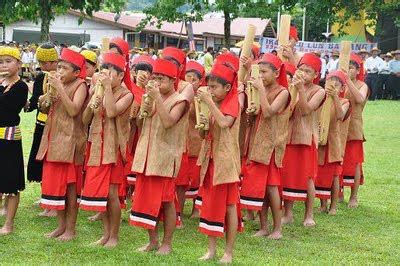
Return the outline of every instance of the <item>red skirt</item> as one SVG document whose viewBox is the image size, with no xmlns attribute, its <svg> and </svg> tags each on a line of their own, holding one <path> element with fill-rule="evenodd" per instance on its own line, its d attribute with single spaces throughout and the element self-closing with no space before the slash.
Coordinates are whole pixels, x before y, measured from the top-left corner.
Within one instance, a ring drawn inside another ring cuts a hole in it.
<svg viewBox="0 0 400 266">
<path fill-rule="evenodd" d="M 46 209 L 63 210 L 65 209 L 67 186 L 74 183 L 77 184 L 76 189 L 80 191 L 82 184 L 82 166 L 77 166 L 72 163 L 50 162 L 45 159 L 43 164 L 43 168 L 42 185 L 41 207 Z"/>
<path fill-rule="evenodd" d="M 311 179 L 315 180 L 318 169 L 318 152 L 316 147 L 313 142 L 312 145 L 293 145 L 289 144 L 287 145 L 283 162 L 283 167 L 281 170 L 283 190 L 282 191 L 283 199 L 288 200 L 292 200 L 305 201 L 307 197 L 308 180 Z"/>
<path fill-rule="evenodd" d="M 161 207 L 163 202 L 174 202 L 176 198 L 175 195 L 175 179 L 170 177 L 150 176 L 146 176 L 142 174 L 137 174 L 137 178 L 132 203 L 132 208 L 130 216 L 130 225 L 138 226 L 147 229 L 154 230 L 159 219 Z"/>
<path fill-rule="evenodd" d="M 255 210 L 261 210 L 266 194 L 267 190 L 267 186 L 281 186 L 281 180 L 280 169 L 276 166 L 275 161 L 275 156 L 276 155 L 272 154 L 270 164 L 266 165 L 252 161 L 248 164 L 243 165 L 242 169 L 243 179 L 241 185 L 240 196 L 240 200 L 241 208 Z"/>
<path fill-rule="evenodd" d="M 184 153 L 183 153 L 181 161 L 180 169 L 177 176 L 176 181 L 176 185 L 179 186 L 189 187 L 190 183 L 189 170 L 189 160 L 188 153 L 186 152 Z"/>
<path fill-rule="evenodd" d="M 331 190 L 334 176 L 340 176 L 342 171 L 342 167 L 340 163 L 338 162 L 335 162 L 331 163 L 326 163 L 325 165 L 321 166 L 318 167 L 318 175 L 315 181 L 315 189 L 316 197 L 320 198 L 321 199 L 330 199 L 331 195 Z"/>
<path fill-rule="evenodd" d="M 213 174 L 214 166 L 211 160 L 202 186 L 202 202 L 200 216 L 199 230 L 200 232 L 210 236 L 223 237 L 226 230 L 226 225 L 225 221 L 227 206 L 232 205 L 236 205 L 238 222 L 238 231 L 242 231 L 243 227 L 241 216 L 239 200 L 239 183 L 230 183 L 213 186 Z"/>
<path fill-rule="evenodd" d="M 364 158 L 363 141 L 361 140 L 353 140 L 347 142 L 346 145 L 344 157 L 343 162 L 343 170 L 342 175 L 343 185 L 352 187 L 354 184 L 354 178 L 356 171 L 357 164 L 359 165 L 361 174 L 360 185 L 364 185 L 364 178 L 362 168 L 362 163 L 364 162 Z"/>
<path fill-rule="evenodd" d="M 197 198 L 199 190 L 200 182 L 200 171 L 201 167 L 197 165 L 196 165 L 198 157 L 189 157 L 188 166 L 188 174 L 190 182 L 190 184 L 189 188 L 186 192 L 185 194 L 186 198 L 190 198 L 194 199 Z"/>
</svg>

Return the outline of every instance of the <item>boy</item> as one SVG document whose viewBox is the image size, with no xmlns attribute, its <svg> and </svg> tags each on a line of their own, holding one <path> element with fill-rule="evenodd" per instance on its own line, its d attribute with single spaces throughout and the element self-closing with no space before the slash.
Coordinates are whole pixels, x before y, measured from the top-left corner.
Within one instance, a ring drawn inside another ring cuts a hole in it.
<svg viewBox="0 0 400 266">
<path fill-rule="evenodd" d="M 333 105 L 330 114 L 330 120 L 327 144 L 318 146 L 319 163 L 318 174 L 315 184 L 316 196 L 321 199 L 321 212 L 327 212 L 327 199 L 331 199 L 328 215 L 336 215 L 340 186 L 339 177 L 342 171 L 342 163 L 344 151 L 344 146 L 342 145 L 341 138 L 342 135 L 347 135 L 347 131 L 343 127 L 343 123 L 348 117 L 349 105 L 349 101 L 343 98 L 346 84 L 346 75 L 339 69 L 328 74 L 325 89 L 326 95 L 333 98 Z M 328 85 L 329 80 L 334 82 L 333 86 Z"/>
<path fill-rule="evenodd" d="M 174 85 L 178 76 L 178 69 L 174 63 L 164 59 L 157 59 L 154 64 L 153 75 L 156 85 L 147 87 L 147 94 L 154 100 L 154 105 L 148 101 L 142 102 L 143 108 L 149 115 L 141 120 L 142 126 L 141 133 L 137 145 L 131 170 L 136 173 L 135 191 L 132 203 L 133 207 L 130 217 L 130 224 L 148 229 L 149 243 L 145 246 L 138 250 L 146 252 L 157 249 L 157 254 L 169 254 L 172 250 L 172 237 L 176 222 L 176 211 L 174 203 L 175 197 L 175 179 L 179 171 L 182 158 L 183 143 L 179 138 L 184 129 L 185 122 L 182 117 L 187 111 L 189 104 L 179 93 L 175 91 Z M 157 221 L 162 207 L 164 214 L 164 237 L 160 247 L 158 242 Z"/>
<path fill-rule="evenodd" d="M 125 154 L 127 147 L 129 135 L 129 110 L 133 97 L 129 90 L 121 86 L 124 75 L 126 63 L 123 56 L 113 53 L 103 54 L 102 71 L 99 75 L 97 82 L 100 82 L 104 89 L 104 99 L 98 96 L 92 95 L 90 102 L 83 114 L 83 121 L 85 125 L 90 125 L 88 145 L 86 156 L 86 172 L 85 183 L 80 204 L 80 208 L 86 210 L 99 211 L 104 213 L 102 217 L 103 221 L 104 231 L 102 238 L 94 243 L 108 247 L 112 247 L 117 246 L 121 214 L 118 194 L 119 186 L 123 185 L 124 173 L 123 160 L 126 161 Z"/>
<path fill-rule="evenodd" d="M 218 63 L 213 66 L 210 73 L 207 77 L 207 84 L 210 91 L 198 91 L 198 95 L 203 102 L 207 104 L 210 110 L 210 128 L 208 132 L 200 130 L 200 133 L 204 138 L 197 164 L 201 166 L 200 179 L 200 183 L 202 191 L 202 204 L 200 212 L 200 219 L 199 230 L 208 236 L 208 251 L 200 260 L 210 260 L 216 256 L 216 245 L 217 237 L 222 237 L 226 231 L 226 244 L 224 254 L 220 260 L 221 263 L 232 263 L 233 249 L 237 230 L 242 228 L 240 213 L 239 196 L 240 157 L 239 142 L 240 109 L 239 105 L 237 87 L 237 73 L 232 65 L 228 63 L 222 64 Z M 205 124 L 207 118 L 203 116 L 202 118 Z"/>
<path fill-rule="evenodd" d="M 241 206 L 246 209 L 255 210 L 260 212 L 260 229 L 254 236 L 267 236 L 271 239 L 279 239 L 282 237 L 281 228 L 281 202 L 278 188 L 281 184 L 280 170 L 285 149 L 286 140 L 282 136 L 287 135 L 282 130 L 287 129 L 288 117 L 282 115 L 289 103 L 289 93 L 287 89 L 287 85 L 286 72 L 282 62 L 278 57 L 272 54 L 265 54 L 261 59 L 259 63 L 260 71 L 260 78 L 256 79 L 252 78 L 251 82 L 258 92 L 260 97 L 260 109 L 258 114 L 249 113 L 255 117 L 249 131 L 250 144 L 247 153 L 249 157 L 242 168 L 243 177 L 241 191 Z M 267 213 L 269 205 L 271 207 L 274 223 L 273 231 L 269 235 L 267 221 Z"/>
<path fill-rule="evenodd" d="M 351 54 L 350 63 L 347 81 L 348 87 L 345 96 L 349 100 L 352 107 L 352 113 L 348 130 L 347 139 L 343 163 L 343 182 L 344 186 L 351 186 L 351 193 L 348 205 L 349 208 L 354 208 L 358 207 L 358 187 L 364 183 L 364 178 L 362 168 L 362 164 L 364 160 L 364 156 L 363 143 L 365 139 L 363 131 L 363 122 L 362 113 L 368 98 L 369 92 L 368 87 L 364 81 L 364 72 L 363 63 L 361 57 L 355 54 Z"/>
<path fill-rule="evenodd" d="M 319 74 L 321 67 L 321 60 L 312 53 L 305 53 L 301 60 L 298 67 L 302 74 L 296 72 L 291 83 L 298 89 L 298 100 L 294 107 L 293 113 L 289 121 L 288 141 L 284 158 L 282 171 L 283 189 L 283 197 L 285 204 L 285 211 L 281 222 L 284 224 L 293 222 L 293 200 L 305 201 L 305 214 L 303 224 L 306 227 L 314 226 L 315 222 L 313 216 L 313 205 L 315 194 L 314 180 L 317 174 L 318 117 L 317 111 L 323 102 L 325 97 L 325 92 L 319 85 Z"/>
<path fill-rule="evenodd" d="M 67 48 L 63 48 L 58 65 L 56 75 L 50 74 L 48 78 L 49 84 L 55 92 L 48 92 L 49 102 L 47 97 L 43 96 L 39 98 L 40 111 L 48 114 L 48 119 L 45 126 L 37 157 L 38 160 L 43 160 L 43 168 L 42 191 L 41 207 L 47 209 L 52 209 L 57 210 L 58 226 L 55 230 L 46 235 L 48 238 L 57 238 L 64 241 L 72 240 L 75 236 L 75 230 L 77 211 L 77 191 L 80 191 L 82 176 L 82 166 L 84 159 L 84 148 L 86 141 L 86 133 L 82 121 L 82 110 L 87 94 L 87 90 L 85 82 L 86 72 L 85 60 L 83 56 L 78 53 Z"/>
<path fill-rule="evenodd" d="M 79 53 L 82 55 L 83 55 L 86 61 L 86 77 L 91 79 L 96 71 L 97 65 L 97 55 L 94 51 L 88 50 L 84 50 Z M 88 83 L 90 84 L 90 80 Z"/>
</svg>

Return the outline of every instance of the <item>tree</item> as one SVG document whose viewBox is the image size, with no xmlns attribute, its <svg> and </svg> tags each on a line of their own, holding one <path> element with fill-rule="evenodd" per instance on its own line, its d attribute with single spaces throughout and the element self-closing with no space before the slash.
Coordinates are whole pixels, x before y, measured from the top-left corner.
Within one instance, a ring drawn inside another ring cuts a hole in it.
<svg viewBox="0 0 400 266">
<path fill-rule="evenodd" d="M 107 8 L 118 13 L 125 4 L 125 0 L 89 0 L 85 1 L 77 0 L 8 0 L 4 1 L 0 1 L 0 16 L 5 24 L 22 19 L 27 19 L 36 23 L 38 23 L 41 19 L 41 41 L 49 41 L 49 29 L 51 21 L 54 20 L 55 16 L 57 15 L 66 13 L 69 9 L 73 9 L 81 11 L 83 15 L 90 15 L 94 12 L 99 10 L 102 8 Z"/>
</svg>

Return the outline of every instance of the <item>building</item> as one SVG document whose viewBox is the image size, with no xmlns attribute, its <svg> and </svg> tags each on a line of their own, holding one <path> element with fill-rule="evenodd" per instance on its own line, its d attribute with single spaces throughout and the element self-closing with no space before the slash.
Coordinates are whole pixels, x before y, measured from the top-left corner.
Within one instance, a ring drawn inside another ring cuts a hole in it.
<svg viewBox="0 0 400 266">
<path fill-rule="evenodd" d="M 103 37 L 113 37 L 118 36 L 123 37 L 134 47 L 161 49 L 166 46 L 179 46 L 182 48 L 188 47 L 186 27 L 181 23 L 163 23 L 161 28 L 157 28 L 156 23 L 150 23 L 144 27 L 144 29 L 138 33 L 134 31 L 145 16 L 144 14 L 121 14 L 117 17 L 115 13 L 105 12 L 95 12 L 92 17 L 87 16 L 83 18 L 82 23 L 78 24 L 81 13 L 77 11 L 71 10 L 67 14 L 56 16 L 50 27 L 50 36 L 51 40 L 70 45 L 78 45 L 88 42 L 100 44 Z M 203 50 L 207 47 L 211 46 L 218 50 L 222 47 L 224 35 L 224 18 L 206 16 L 203 21 L 193 23 L 193 33 L 195 42 L 196 50 Z M 276 35 L 270 19 L 265 20 L 257 18 L 238 18 L 232 21 L 231 30 L 231 43 L 232 45 L 244 38 L 249 24 L 255 25 L 257 29 L 256 34 L 256 38 L 265 37 L 275 37 Z M 4 39 L 7 41 L 15 41 L 22 42 L 27 41 L 40 43 L 40 25 L 26 20 L 21 20 L 4 26 Z"/>
</svg>

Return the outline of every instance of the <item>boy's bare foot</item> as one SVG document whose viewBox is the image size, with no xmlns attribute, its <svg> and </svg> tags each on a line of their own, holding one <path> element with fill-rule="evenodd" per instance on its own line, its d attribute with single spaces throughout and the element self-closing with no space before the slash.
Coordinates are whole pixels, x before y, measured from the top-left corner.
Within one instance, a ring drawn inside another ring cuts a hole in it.
<svg viewBox="0 0 400 266">
<path fill-rule="evenodd" d="M 256 237 L 260 237 L 267 236 L 269 234 L 268 229 L 261 229 L 259 230 L 252 236 Z"/>
<path fill-rule="evenodd" d="M 282 216 L 282 217 L 281 221 L 283 225 L 286 224 L 290 224 L 294 223 L 294 217 L 292 216 Z"/>
<path fill-rule="evenodd" d="M 109 248 L 113 248 L 117 246 L 118 242 L 118 238 L 109 238 L 107 242 L 104 245 L 104 247 Z"/>
<path fill-rule="evenodd" d="M 349 208 L 357 208 L 358 206 L 358 200 L 356 199 L 350 199 L 348 205 Z"/>
<path fill-rule="evenodd" d="M 303 222 L 304 227 L 312 227 L 316 225 L 316 224 L 313 218 L 306 218 Z"/>
<path fill-rule="evenodd" d="M 336 215 L 337 213 L 337 209 L 335 208 L 331 208 L 328 213 L 330 215 Z"/>
<path fill-rule="evenodd" d="M 62 241 L 70 241 L 74 239 L 76 235 L 75 231 L 68 231 L 66 230 L 63 234 L 56 238 L 59 240 Z"/>
<path fill-rule="evenodd" d="M 96 246 L 100 245 L 102 246 L 106 244 L 109 239 L 109 236 L 103 236 L 98 240 L 96 241 L 91 244 L 92 246 Z"/>
<path fill-rule="evenodd" d="M 272 233 L 268 235 L 268 239 L 277 240 L 282 238 L 282 232 L 280 231 L 273 231 Z"/>
<path fill-rule="evenodd" d="M 9 234 L 13 233 L 13 226 L 9 226 L 5 225 L 0 229 L 0 236 L 8 235 Z"/>
<path fill-rule="evenodd" d="M 156 243 L 150 243 L 142 247 L 137 249 L 137 251 L 142 252 L 149 252 L 155 250 L 156 250 L 160 247 L 159 246 L 158 242 L 154 242 Z"/>
<path fill-rule="evenodd" d="M 63 234 L 65 231 L 65 227 L 59 227 L 57 228 L 53 231 L 44 235 L 46 236 L 44 237 L 49 238 L 56 238 Z"/>
<path fill-rule="evenodd" d="M 172 245 L 162 244 L 157 251 L 156 254 L 161 255 L 167 255 L 171 253 L 172 251 L 172 247 L 170 246 Z"/>
<path fill-rule="evenodd" d="M 201 257 L 200 256 L 199 260 L 204 261 L 210 260 L 214 258 L 216 254 L 214 250 L 214 252 L 207 251 L 207 253 Z"/>
<path fill-rule="evenodd" d="M 99 212 L 94 215 L 89 217 L 88 216 L 88 220 L 92 222 L 98 221 L 102 220 L 103 214 L 102 212 Z"/>
<path fill-rule="evenodd" d="M 228 264 L 232 263 L 232 254 L 230 254 L 224 253 L 223 257 L 219 260 L 219 263 L 224 264 Z"/>
</svg>

